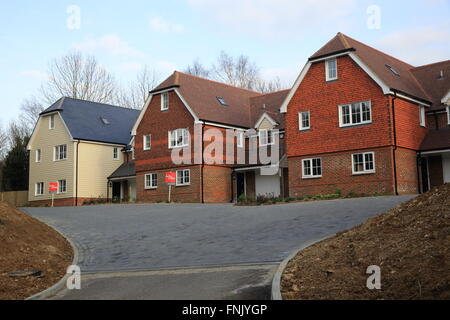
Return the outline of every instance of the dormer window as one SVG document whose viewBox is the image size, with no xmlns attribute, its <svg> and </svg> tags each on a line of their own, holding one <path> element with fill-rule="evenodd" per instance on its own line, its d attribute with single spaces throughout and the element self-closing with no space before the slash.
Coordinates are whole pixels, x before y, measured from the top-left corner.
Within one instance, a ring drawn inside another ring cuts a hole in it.
<svg viewBox="0 0 450 320">
<path fill-rule="evenodd" d="M 326 81 L 333 81 L 338 79 L 337 66 L 337 62 L 336 58 L 334 58 L 325 61 L 326 77 Z"/>
<path fill-rule="evenodd" d="M 217 97 L 217 99 L 221 105 L 225 106 L 229 106 L 228 105 L 223 97 Z"/>
<path fill-rule="evenodd" d="M 163 93 L 161 96 L 161 111 L 165 111 L 169 109 L 169 94 L 167 93 Z"/>
</svg>

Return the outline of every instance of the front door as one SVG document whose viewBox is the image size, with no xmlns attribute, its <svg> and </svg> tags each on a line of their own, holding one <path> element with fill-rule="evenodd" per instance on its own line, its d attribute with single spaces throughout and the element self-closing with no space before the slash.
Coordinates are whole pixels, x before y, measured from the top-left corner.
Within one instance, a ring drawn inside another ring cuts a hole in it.
<svg viewBox="0 0 450 320">
<path fill-rule="evenodd" d="M 422 158 L 420 159 L 421 169 L 421 174 L 422 188 L 422 192 L 424 193 L 428 191 L 429 191 L 430 187 L 429 185 L 428 160 L 427 158 Z"/>
<path fill-rule="evenodd" d="M 237 198 L 238 198 L 243 195 L 245 195 L 245 174 L 243 173 L 237 173 Z"/>
<path fill-rule="evenodd" d="M 112 199 L 115 203 L 116 202 L 120 201 L 121 193 L 121 183 L 119 182 L 113 182 L 112 191 Z"/>
</svg>

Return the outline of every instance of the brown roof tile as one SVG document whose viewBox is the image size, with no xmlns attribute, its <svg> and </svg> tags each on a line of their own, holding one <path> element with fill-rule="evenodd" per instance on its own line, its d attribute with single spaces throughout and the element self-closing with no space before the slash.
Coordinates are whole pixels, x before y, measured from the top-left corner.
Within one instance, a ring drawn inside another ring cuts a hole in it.
<svg viewBox="0 0 450 320">
<path fill-rule="evenodd" d="M 435 130 L 430 130 L 421 145 L 421 151 L 426 151 L 439 150 L 450 149 L 450 128 L 443 128 L 445 129 Z"/>
</svg>

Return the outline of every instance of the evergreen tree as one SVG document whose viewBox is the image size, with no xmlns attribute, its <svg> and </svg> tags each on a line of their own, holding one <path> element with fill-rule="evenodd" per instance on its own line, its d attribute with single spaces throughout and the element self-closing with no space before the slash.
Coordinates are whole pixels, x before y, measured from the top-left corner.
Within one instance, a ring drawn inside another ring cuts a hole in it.
<svg viewBox="0 0 450 320">
<path fill-rule="evenodd" d="M 2 189 L 5 191 L 19 191 L 28 190 L 28 168 L 29 164 L 28 160 L 28 152 L 26 148 L 28 143 L 29 139 L 28 137 L 23 137 L 15 136 L 11 150 L 7 154 L 4 161 L 2 183 Z"/>
</svg>

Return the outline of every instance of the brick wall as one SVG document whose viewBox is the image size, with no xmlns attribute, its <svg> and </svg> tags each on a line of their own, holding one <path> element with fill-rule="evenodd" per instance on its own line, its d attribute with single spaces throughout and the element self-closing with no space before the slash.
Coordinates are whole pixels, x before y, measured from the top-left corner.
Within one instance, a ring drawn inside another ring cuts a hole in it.
<svg viewBox="0 0 450 320">
<path fill-rule="evenodd" d="M 428 128 L 420 126 L 419 108 L 418 105 L 401 99 L 395 99 L 395 104 L 396 132 L 397 136 L 397 145 L 401 147 L 408 148 L 415 150 L 419 150 L 421 144 L 427 133 Z"/>
<path fill-rule="evenodd" d="M 439 128 L 439 129 L 443 128 L 447 128 L 450 126 L 448 123 L 447 113 L 445 111 L 444 113 L 440 113 L 434 114 L 435 113 L 427 114 L 428 128 L 431 129 L 435 129 Z"/>
<path fill-rule="evenodd" d="M 393 185 L 392 156 L 392 148 L 380 148 L 378 149 L 368 149 L 342 152 L 321 154 L 311 156 L 293 157 L 288 159 L 289 167 L 289 190 L 291 196 L 302 196 L 322 194 L 330 194 L 335 193 L 337 189 L 341 190 L 343 194 L 347 194 L 351 192 L 369 194 L 391 194 L 394 192 Z M 352 154 L 360 152 L 369 152 L 370 151 L 375 152 L 375 160 L 376 172 L 372 174 L 352 175 Z M 307 158 L 322 158 L 322 178 L 306 179 L 302 179 L 302 159 Z"/>
<path fill-rule="evenodd" d="M 213 166 L 204 166 L 204 202 L 207 203 L 228 202 L 232 201 L 232 168 Z"/>
<path fill-rule="evenodd" d="M 76 202 L 76 198 L 63 198 L 61 199 L 55 199 L 54 202 L 54 206 L 57 207 L 75 206 L 78 202 L 78 206 L 82 206 L 85 201 L 98 200 L 106 201 L 108 199 L 100 198 L 78 198 Z M 46 206 L 51 206 L 52 201 L 50 200 L 31 201 L 29 202 L 31 205 Z"/>
<path fill-rule="evenodd" d="M 418 179 L 419 175 L 417 165 L 417 155 L 416 151 L 402 148 L 398 148 L 396 151 L 397 177 L 397 185 L 399 194 L 414 194 L 419 193 L 419 183 Z"/>
</svg>

